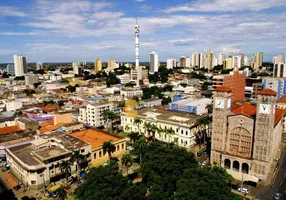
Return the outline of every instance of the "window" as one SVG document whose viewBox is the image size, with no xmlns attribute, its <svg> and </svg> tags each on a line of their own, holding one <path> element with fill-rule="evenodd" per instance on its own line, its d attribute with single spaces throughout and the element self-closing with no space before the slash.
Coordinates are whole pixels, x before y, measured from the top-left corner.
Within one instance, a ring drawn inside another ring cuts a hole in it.
<svg viewBox="0 0 286 200">
<path fill-rule="evenodd" d="M 181 134 L 183 134 L 183 130 L 181 130 Z"/>
<path fill-rule="evenodd" d="M 36 181 L 31 181 L 31 184 L 34 185 L 36 184 Z"/>
<path fill-rule="evenodd" d="M 85 151 L 85 149 L 81 149 L 81 153 L 84 153 Z"/>
<path fill-rule="evenodd" d="M 98 158 L 97 157 L 96 153 L 94 153 L 94 159 Z"/>
<path fill-rule="evenodd" d="M 118 144 L 117 147 L 117 151 L 119 151 L 120 146 Z"/>
<path fill-rule="evenodd" d="M 122 144 L 122 149 L 124 149 L 124 144 Z"/>
<path fill-rule="evenodd" d="M 100 150 L 99 155 L 100 158 L 102 156 L 102 152 Z"/>
</svg>

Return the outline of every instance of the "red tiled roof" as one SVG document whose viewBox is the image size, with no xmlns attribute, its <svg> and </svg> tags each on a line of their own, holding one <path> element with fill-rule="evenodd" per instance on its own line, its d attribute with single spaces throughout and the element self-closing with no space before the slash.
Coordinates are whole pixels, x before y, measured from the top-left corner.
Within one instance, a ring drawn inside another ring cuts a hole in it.
<svg viewBox="0 0 286 200">
<path fill-rule="evenodd" d="M 236 106 L 232 108 L 231 107 L 231 112 L 235 114 L 244 114 L 248 116 L 252 116 L 256 114 L 256 106 L 252 105 L 248 103 L 244 103 L 243 105 Z"/>
<path fill-rule="evenodd" d="M 276 103 L 286 103 L 286 97 L 282 97 L 282 98 L 276 101 Z"/>
<path fill-rule="evenodd" d="M 50 119 L 47 121 L 41 123 L 40 125 L 42 128 L 47 126 L 55 124 L 54 123 L 54 119 L 52 119 L 54 118 Z"/>
<path fill-rule="evenodd" d="M 43 111 L 47 112 L 48 111 L 57 110 L 58 108 L 58 104 L 53 104 L 51 105 L 47 105 L 42 108 Z"/>
<path fill-rule="evenodd" d="M 20 131 L 23 130 L 17 125 L 13 126 L 12 126 L 0 128 L 0 134 L 2 135 L 3 134 L 7 134 Z"/>
<path fill-rule="evenodd" d="M 274 96 L 278 93 L 272 90 L 267 88 L 268 89 L 265 89 L 259 92 L 258 94 L 261 95 L 274 95 Z"/>
<path fill-rule="evenodd" d="M 285 111 L 284 109 L 276 108 L 275 113 L 274 125 L 275 124 L 277 124 L 284 115 Z"/>
<path fill-rule="evenodd" d="M 224 92 L 230 92 L 233 90 L 231 88 L 224 86 L 219 86 L 221 87 L 217 87 L 213 90 L 215 91 Z"/>
<path fill-rule="evenodd" d="M 46 132 L 55 130 L 59 128 L 64 125 L 66 124 L 64 123 L 58 123 L 54 125 L 50 125 L 40 128 L 39 131 L 42 132 Z"/>
<path fill-rule="evenodd" d="M 11 188 L 15 188 L 13 187 L 17 186 L 17 181 L 16 183 L 15 179 L 11 176 L 12 175 L 7 172 L 4 172 L 3 176 L 6 181 L 7 181 Z"/>
</svg>

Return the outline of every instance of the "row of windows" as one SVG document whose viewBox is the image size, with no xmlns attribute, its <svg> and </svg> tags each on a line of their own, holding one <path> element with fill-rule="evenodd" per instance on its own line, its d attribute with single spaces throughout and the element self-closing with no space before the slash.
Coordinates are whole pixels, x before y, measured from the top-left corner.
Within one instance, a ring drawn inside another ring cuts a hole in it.
<svg viewBox="0 0 286 200">
<path fill-rule="evenodd" d="M 103 155 L 104 157 L 103 152 L 104 151 L 100 151 L 99 150 L 98 155 L 96 151 L 93 156 L 95 160 L 96 158 L 97 160 L 97 155 L 100 159 Z M 115 147 L 115 152 L 118 151 L 120 151 L 120 145 L 115 145 L 116 149 Z M 121 150 L 125 149 L 124 148 L 124 144 L 121 144 Z"/>
</svg>

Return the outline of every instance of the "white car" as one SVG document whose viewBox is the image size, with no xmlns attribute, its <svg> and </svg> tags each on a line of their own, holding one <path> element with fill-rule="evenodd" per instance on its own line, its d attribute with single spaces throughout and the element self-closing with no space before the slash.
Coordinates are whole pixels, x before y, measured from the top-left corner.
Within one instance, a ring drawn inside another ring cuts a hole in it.
<svg viewBox="0 0 286 200">
<path fill-rule="evenodd" d="M 239 191 L 243 193 L 244 193 L 248 194 L 249 192 L 247 188 L 243 188 L 239 187 L 238 190 Z"/>
</svg>

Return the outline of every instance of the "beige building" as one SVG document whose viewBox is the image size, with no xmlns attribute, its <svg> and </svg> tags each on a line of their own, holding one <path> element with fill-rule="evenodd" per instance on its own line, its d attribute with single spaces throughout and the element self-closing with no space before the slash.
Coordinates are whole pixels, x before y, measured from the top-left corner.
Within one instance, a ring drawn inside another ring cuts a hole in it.
<svg viewBox="0 0 286 200">
<path fill-rule="evenodd" d="M 111 156 L 113 156 L 117 157 L 123 155 L 126 151 L 126 139 L 124 138 L 119 137 L 118 135 L 114 135 L 94 129 L 89 129 L 85 130 L 72 133 L 72 135 L 80 139 L 85 141 L 91 145 L 91 165 L 94 166 L 101 164 L 108 161 L 109 159 L 108 153 L 104 154 L 102 146 L 103 146 L 104 142 L 107 142 L 112 141 L 112 142 L 115 146 L 115 150 L 112 154 Z"/>
<path fill-rule="evenodd" d="M 97 58 L 95 61 L 95 71 L 96 73 L 102 70 L 102 64 L 101 60 Z"/>
<path fill-rule="evenodd" d="M 115 61 L 113 59 L 109 59 L 108 62 L 108 69 L 112 70 L 112 69 L 116 68 Z"/>
<path fill-rule="evenodd" d="M 275 108 L 276 92 L 269 89 L 262 90 L 258 95 L 257 100 L 257 105 L 253 105 L 246 103 L 231 108 L 231 89 L 226 87 L 220 87 L 215 90 L 213 95 L 214 101 L 212 132 L 211 161 L 212 164 L 217 164 L 222 167 L 226 168 L 228 173 L 238 180 L 259 182 L 257 181 L 266 179 L 271 168 L 276 159 L 278 159 L 282 133 L 282 126 L 283 110 Z"/>
<path fill-rule="evenodd" d="M 207 54 L 206 68 L 209 70 L 213 69 L 212 68 L 212 64 L 213 54 L 211 50 L 209 50 Z"/>
<path fill-rule="evenodd" d="M 83 155 L 87 155 L 91 153 L 91 146 L 86 142 L 71 135 L 69 135 L 64 132 L 56 132 L 48 134 L 44 134 L 39 137 L 30 143 L 15 147 L 11 147 L 6 150 L 7 163 L 9 164 L 11 171 L 15 177 L 25 185 L 32 189 L 40 189 L 45 185 L 56 180 L 60 177 L 62 177 L 62 173 L 60 169 L 60 163 L 64 160 L 68 160 L 71 155 L 73 150 L 79 150 Z M 76 164 L 74 163 L 70 168 L 73 175 L 76 171 Z"/>
<path fill-rule="evenodd" d="M 139 117 L 142 121 L 139 127 L 140 133 L 144 133 L 147 138 L 152 135 L 147 132 L 146 128 L 144 124 L 148 123 L 155 124 L 158 128 L 165 129 L 170 129 L 174 130 L 174 134 L 170 135 L 163 133 L 156 132 L 153 136 L 156 139 L 168 143 L 172 142 L 177 144 L 182 147 L 188 148 L 196 144 L 196 135 L 199 129 L 195 125 L 196 121 L 200 116 L 188 113 L 181 112 L 177 112 L 162 110 L 157 110 L 146 108 L 142 109 L 128 112 L 122 113 L 121 118 L 121 125 L 124 131 L 131 132 L 131 131 L 138 132 L 138 125 L 134 124 L 135 117 Z"/>
<path fill-rule="evenodd" d="M 254 70 L 258 70 L 259 67 L 262 66 L 263 60 L 263 52 L 259 52 L 255 55 L 254 60 Z"/>
</svg>

